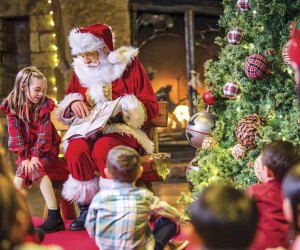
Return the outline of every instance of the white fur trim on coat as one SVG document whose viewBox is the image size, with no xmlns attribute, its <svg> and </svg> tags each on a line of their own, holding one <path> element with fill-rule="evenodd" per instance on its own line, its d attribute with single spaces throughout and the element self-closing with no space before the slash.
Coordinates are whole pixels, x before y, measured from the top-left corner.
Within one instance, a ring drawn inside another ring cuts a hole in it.
<svg viewBox="0 0 300 250">
<path fill-rule="evenodd" d="M 69 177 L 67 181 L 63 184 L 62 195 L 66 200 L 75 202 L 83 204 L 90 204 L 94 196 L 99 190 L 99 183 L 98 185 L 99 180 L 98 178 L 94 178 L 88 181 L 81 181 L 74 179 L 70 174 Z"/>
<path fill-rule="evenodd" d="M 137 56 L 139 52 L 138 49 L 130 46 L 122 46 L 119 48 L 109 53 L 108 58 L 109 61 L 113 64 L 117 64 L 119 63 L 128 65 L 126 64 L 128 64 Z"/>
<path fill-rule="evenodd" d="M 139 129 L 134 128 L 129 126 L 125 124 L 114 124 L 112 125 L 106 126 L 103 131 L 104 134 L 115 133 L 117 133 L 123 135 L 131 136 L 137 140 L 140 145 L 144 148 L 147 154 L 152 154 L 154 150 L 154 144 L 148 137 L 144 132 Z"/>
<path fill-rule="evenodd" d="M 81 53 L 89 52 L 98 50 L 104 47 L 105 43 L 102 39 L 97 37 L 92 34 L 87 32 L 85 33 L 77 32 L 78 28 L 73 28 L 75 29 L 72 29 L 69 35 L 69 43 L 72 50 L 72 55 L 77 55 Z"/>
<path fill-rule="evenodd" d="M 136 96 L 132 95 L 124 95 L 120 100 L 120 102 L 122 109 L 124 120 L 128 125 L 134 128 L 139 128 L 144 124 L 146 117 L 145 110 L 141 101 L 138 100 Z"/>
<path fill-rule="evenodd" d="M 80 93 L 69 93 L 71 94 L 66 95 L 63 100 L 59 103 L 58 108 L 56 114 L 57 117 L 59 121 L 65 123 L 63 124 L 69 125 L 71 124 L 75 117 L 75 116 L 71 118 L 65 118 L 64 116 L 66 108 L 73 102 L 77 100 L 79 100 L 83 101 L 84 98 L 83 97 Z"/>
</svg>

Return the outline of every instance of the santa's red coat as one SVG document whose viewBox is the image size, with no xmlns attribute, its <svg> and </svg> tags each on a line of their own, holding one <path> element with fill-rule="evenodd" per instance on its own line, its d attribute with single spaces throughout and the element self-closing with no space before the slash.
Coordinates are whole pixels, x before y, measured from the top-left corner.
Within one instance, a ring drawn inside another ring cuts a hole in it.
<svg viewBox="0 0 300 250">
<path fill-rule="evenodd" d="M 101 136 L 95 140 L 87 140 L 83 138 L 72 139 L 68 141 L 66 152 L 66 158 L 71 175 L 64 186 L 63 195 L 69 200 L 76 201 L 82 203 L 89 203 L 94 195 L 98 190 L 98 180 L 94 176 L 94 171 L 98 169 L 102 177 L 106 177 L 104 171 L 108 151 L 118 145 L 126 145 L 136 149 L 141 153 L 152 153 L 153 149 L 153 143 L 142 130 L 141 127 L 145 121 L 149 121 L 155 117 L 158 113 L 158 104 L 150 82 L 144 69 L 136 56 L 125 58 L 125 66 L 119 77 L 104 87 L 99 84 L 99 93 L 95 93 L 95 86 L 90 90 L 90 94 L 94 100 L 98 100 L 98 104 L 102 102 L 116 99 L 122 97 L 120 101 L 123 111 L 126 110 L 126 115 L 122 115 L 125 121 L 122 123 L 111 124 L 106 126 Z M 87 94 L 88 88 L 83 86 L 78 76 L 74 73 L 72 77 L 64 99 L 59 105 L 58 114 L 59 119 L 65 123 L 70 124 L 74 117 L 70 112 L 69 105 L 76 100 L 82 100 L 91 106 L 90 99 Z"/>
</svg>

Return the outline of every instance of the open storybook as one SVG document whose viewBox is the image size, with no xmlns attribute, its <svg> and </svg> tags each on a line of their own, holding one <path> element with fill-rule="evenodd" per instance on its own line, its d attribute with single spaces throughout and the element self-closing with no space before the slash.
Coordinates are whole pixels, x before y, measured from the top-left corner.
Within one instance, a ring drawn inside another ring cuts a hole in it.
<svg viewBox="0 0 300 250">
<path fill-rule="evenodd" d="M 100 107 L 96 106 L 91 110 L 89 116 L 82 118 L 76 117 L 63 137 L 62 140 L 67 140 L 72 138 L 76 138 L 83 137 L 87 138 L 97 132 L 103 130 L 104 127 L 109 119 L 112 115 L 121 98 L 121 97 L 118 98 L 112 101 L 108 101 L 103 103 Z"/>
</svg>

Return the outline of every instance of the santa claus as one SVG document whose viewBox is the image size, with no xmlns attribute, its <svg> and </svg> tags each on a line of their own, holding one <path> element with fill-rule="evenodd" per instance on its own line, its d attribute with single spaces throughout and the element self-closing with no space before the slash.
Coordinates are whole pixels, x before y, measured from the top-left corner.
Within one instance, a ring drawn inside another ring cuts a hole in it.
<svg viewBox="0 0 300 250">
<path fill-rule="evenodd" d="M 104 170 L 106 166 L 106 159 L 108 151 L 115 146 L 124 145 L 134 148 L 141 154 L 152 153 L 153 149 L 153 143 L 141 129 L 144 122 L 152 119 L 158 114 L 158 104 L 151 85 L 143 67 L 137 58 L 138 52 L 136 48 L 124 46 L 113 50 L 113 35 L 109 26 L 101 24 L 96 24 L 71 30 L 69 37 L 69 42 L 74 58 L 73 66 L 74 72 L 66 92 L 65 98 L 60 102 L 57 115 L 59 120 L 67 124 L 71 124 L 75 117 L 83 117 L 88 116 L 91 108 L 104 102 L 121 97 L 113 122 L 106 125 L 103 132 L 93 139 L 78 138 L 68 140 L 65 150 L 65 156 L 71 174 L 63 187 L 62 194 L 67 200 L 77 202 L 80 209 L 80 215 L 70 226 L 70 230 L 83 230 L 89 205 L 94 195 L 105 186 L 109 186 L 110 182 L 106 177 Z M 99 178 L 94 175 L 98 170 L 100 174 L 100 186 L 98 182 Z"/>
</svg>

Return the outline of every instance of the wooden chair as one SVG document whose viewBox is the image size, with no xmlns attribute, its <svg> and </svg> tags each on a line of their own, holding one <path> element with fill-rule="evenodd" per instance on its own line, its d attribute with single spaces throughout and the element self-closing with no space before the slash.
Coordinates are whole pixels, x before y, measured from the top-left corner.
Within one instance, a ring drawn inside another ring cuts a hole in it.
<svg viewBox="0 0 300 250">
<path fill-rule="evenodd" d="M 169 155 L 159 153 L 158 136 L 157 127 L 166 127 L 168 118 L 168 102 L 159 101 L 159 112 L 158 116 L 148 123 L 144 125 L 143 129 L 149 137 L 154 143 L 154 154 L 142 156 L 142 165 L 144 168 L 144 173 L 138 181 L 138 185 L 143 185 L 151 189 L 150 181 L 157 181 L 165 179 L 160 175 L 158 169 L 162 166 L 158 166 L 158 164 L 163 165 L 164 169 L 168 167 L 168 162 L 171 160 Z M 56 161 L 53 162 L 53 166 L 47 169 L 52 171 L 47 173 L 52 182 L 54 190 L 57 200 L 60 204 L 63 219 L 67 219 L 72 220 L 76 218 L 76 213 L 75 209 L 74 204 L 67 201 L 61 196 L 61 191 L 63 183 L 67 180 L 69 173 L 65 159 L 63 153 L 61 153 Z M 56 115 L 56 108 L 51 114 L 51 119 L 53 123 L 60 135 L 62 137 L 69 127 L 58 121 Z M 47 208 L 45 206 L 44 217 L 46 217 L 47 213 Z M 160 164 L 163 162 L 165 164 Z"/>
</svg>

